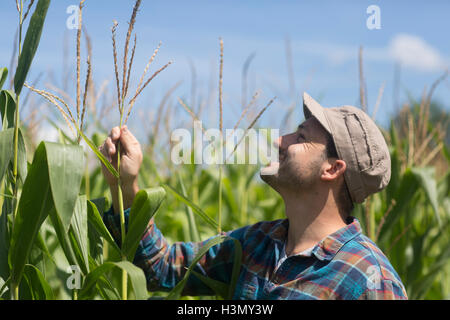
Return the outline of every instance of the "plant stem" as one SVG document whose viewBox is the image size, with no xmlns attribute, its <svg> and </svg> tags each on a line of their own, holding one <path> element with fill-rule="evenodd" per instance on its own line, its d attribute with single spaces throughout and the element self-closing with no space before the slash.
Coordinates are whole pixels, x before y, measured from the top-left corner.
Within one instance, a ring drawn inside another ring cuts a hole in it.
<svg viewBox="0 0 450 320">
<path fill-rule="evenodd" d="M 13 181 L 14 187 L 13 196 L 14 196 L 13 203 L 13 216 L 12 214 L 13 222 L 14 227 L 15 218 L 17 213 L 18 203 L 17 195 L 18 195 L 17 171 L 18 163 L 18 144 L 19 122 L 19 107 L 20 95 L 17 95 L 16 100 L 15 120 L 14 133 L 14 152 L 13 175 Z M 22 28 L 23 18 L 23 0 L 21 0 L 20 4 L 19 21 L 19 33 L 18 50 L 18 54 L 19 60 L 21 55 Z M 12 300 L 18 300 L 19 296 L 19 288 L 17 283 L 13 283 L 11 287 Z"/>
<path fill-rule="evenodd" d="M 19 109 L 20 95 L 17 95 L 16 99 L 16 103 L 14 131 L 14 151 L 13 174 L 14 192 L 13 209 L 13 222 L 16 215 L 17 207 L 17 178 L 18 156 L 18 134 L 20 118 L 19 113 Z M 18 56 L 20 59 L 22 48 L 21 43 L 22 39 L 22 35 L 23 13 L 23 0 L 21 0 L 20 4 L 19 21 L 19 29 L 18 52 Z"/>
<path fill-rule="evenodd" d="M 118 155 L 117 166 L 119 175 L 118 188 L 118 200 L 120 216 L 121 236 L 121 243 L 123 247 L 125 241 L 126 231 L 125 224 L 125 220 L 123 200 L 123 195 L 121 186 L 120 171 L 120 139 L 117 148 L 117 157 Z M 127 290 L 128 292 L 127 283 L 127 272 L 124 270 L 122 270 L 122 299 L 127 301 Z M 122 111 L 120 117 L 120 131 L 122 127 L 123 115 L 123 105 L 121 109 Z M 122 260 L 125 261 L 127 260 L 126 256 L 122 255 Z"/>
<path fill-rule="evenodd" d="M 12 283 L 10 288 L 11 294 L 11 300 L 18 300 L 19 297 L 19 293 L 18 284 Z"/>
<path fill-rule="evenodd" d="M 14 138 L 14 154 L 13 173 L 14 193 L 13 218 L 15 218 L 17 209 L 17 197 L 18 189 L 17 182 L 18 152 L 18 145 L 19 123 L 19 104 L 20 96 L 17 96 L 16 100 L 17 100 L 15 117 Z"/>
<path fill-rule="evenodd" d="M 218 233 L 221 233 L 222 229 L 221 221 L 222 219 L 222 173 L 223 169 L 221 164 L 219 164 L 219 198 L 218 223 Z"/>
</svg>

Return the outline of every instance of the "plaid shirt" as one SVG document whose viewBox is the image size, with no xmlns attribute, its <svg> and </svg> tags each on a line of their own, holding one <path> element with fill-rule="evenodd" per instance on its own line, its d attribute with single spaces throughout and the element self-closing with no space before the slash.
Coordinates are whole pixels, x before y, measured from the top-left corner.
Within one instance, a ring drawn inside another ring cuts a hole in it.
<svg viewBox="0 0 450 320">
<path fill-rule="evenodd" d="M 238 281 L 232 299 L 407 299 L 406 291 L 398 275 L 386 257 L 373 241 L 362 234 L 359 222 L 356 218 L 350 217 L 347 226 L 326 237 L 311 249 L 286 258 L 284 247 L 289 223 L 287 219 L 261 222 L 232 231 L 224 234 L 239 240 L 242 246 L 242 264 Z M 167 291 L 172 289 L 184 276 L 196 253 L 209 239 L 200 243 L 186 242 L 176 242 L 170 246 L 152 220 L 140 243 L 133 263 L 143 269 L 147 279 L 147 286 L 150 291 Z M 226 283 L 230 282 L 234 253 L 234 241 L 226 241 L 211 248 L 203 257 L 194 269 L 201 274 Z M 182 294 L 191 295 L 211 295 L 215 294 L 192 273 Z M 114 215 L 111 208 L 104 216 L 104 222 L 118 243 L 120 242 L 120 227 L 118 215 Z M 124 213 L 128 220 L 129 209 Z"/>
</svg>

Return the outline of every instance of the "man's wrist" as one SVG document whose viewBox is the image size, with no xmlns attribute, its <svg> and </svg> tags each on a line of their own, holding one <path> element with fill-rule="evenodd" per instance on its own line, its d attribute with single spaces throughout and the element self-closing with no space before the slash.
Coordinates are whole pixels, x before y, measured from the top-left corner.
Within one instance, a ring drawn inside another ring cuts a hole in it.
<svg viewBox="0 0 450 320">
<path fill-rule="evenodd" d="M 123 184 L 122 187 L 122 192 L 124 203 L 124 209 L 131 207 L 132 204 L 136 195 L 139 190 L 139 187 L 136 180 L 135 182 L 134 182 L 130 184 Z"/>
<path fill-rule="evenodd" d="M 121 188 L 123 201 L 123 206 L 124 210 L 131 207 L 133 202 L 136 195 L 139 190 L 139 187 L 137 181 L 133 181 L 132 183 L 125 183 L 121 184 Z M 118 184 L 110 184 L 110 189 L 112 197 L 114 212 L 119 214 L 118 210 L 119 206 L 118 205 Z"/>
</svg>

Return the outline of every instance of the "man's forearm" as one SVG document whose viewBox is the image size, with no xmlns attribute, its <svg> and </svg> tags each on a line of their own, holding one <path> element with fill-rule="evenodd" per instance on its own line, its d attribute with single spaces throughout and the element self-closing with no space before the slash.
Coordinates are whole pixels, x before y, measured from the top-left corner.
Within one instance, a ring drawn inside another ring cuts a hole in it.
<svg viewBox="0 0 450 320">
<path fill-rule="evenodd" d="M 123 202 L 124 210 L 131 207 L 131 206 L 136 195 L 139 190 L 139 188 L 137 182 L 136 182 L 131 185 L 126 185 L 128 186 L 123 185 L 122 188 Z M 120 213 L 119 212 L 119 208 L 118 189 L 118 185 L 114 184 L 116 185 L 110 185 L 110 189 L 111 193 L 114 212 L 116 214 Z"/>
</svg>

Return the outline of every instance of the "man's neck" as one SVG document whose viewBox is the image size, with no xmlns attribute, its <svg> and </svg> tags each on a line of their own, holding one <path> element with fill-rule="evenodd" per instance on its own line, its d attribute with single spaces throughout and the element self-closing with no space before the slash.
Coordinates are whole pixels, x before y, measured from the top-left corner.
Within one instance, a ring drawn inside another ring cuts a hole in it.
<svg viewBox="0 0 450 320">
<path fill-rule="evenodd" d="M 287 238 L 287 242 L 285 247 L 287 256 L 294 255 L 314 246 L 324 238 L 340 229 L 346 225 L 345 221 L 341 216 L 334 200 L 330 192 L 318 191 L 312 192 L 310 190 L 307 192 L 291 193 L 287 192 L 282 194 L 285 204 L 286 215 L 289 221 L 289 226 Z"/>
</svg>

